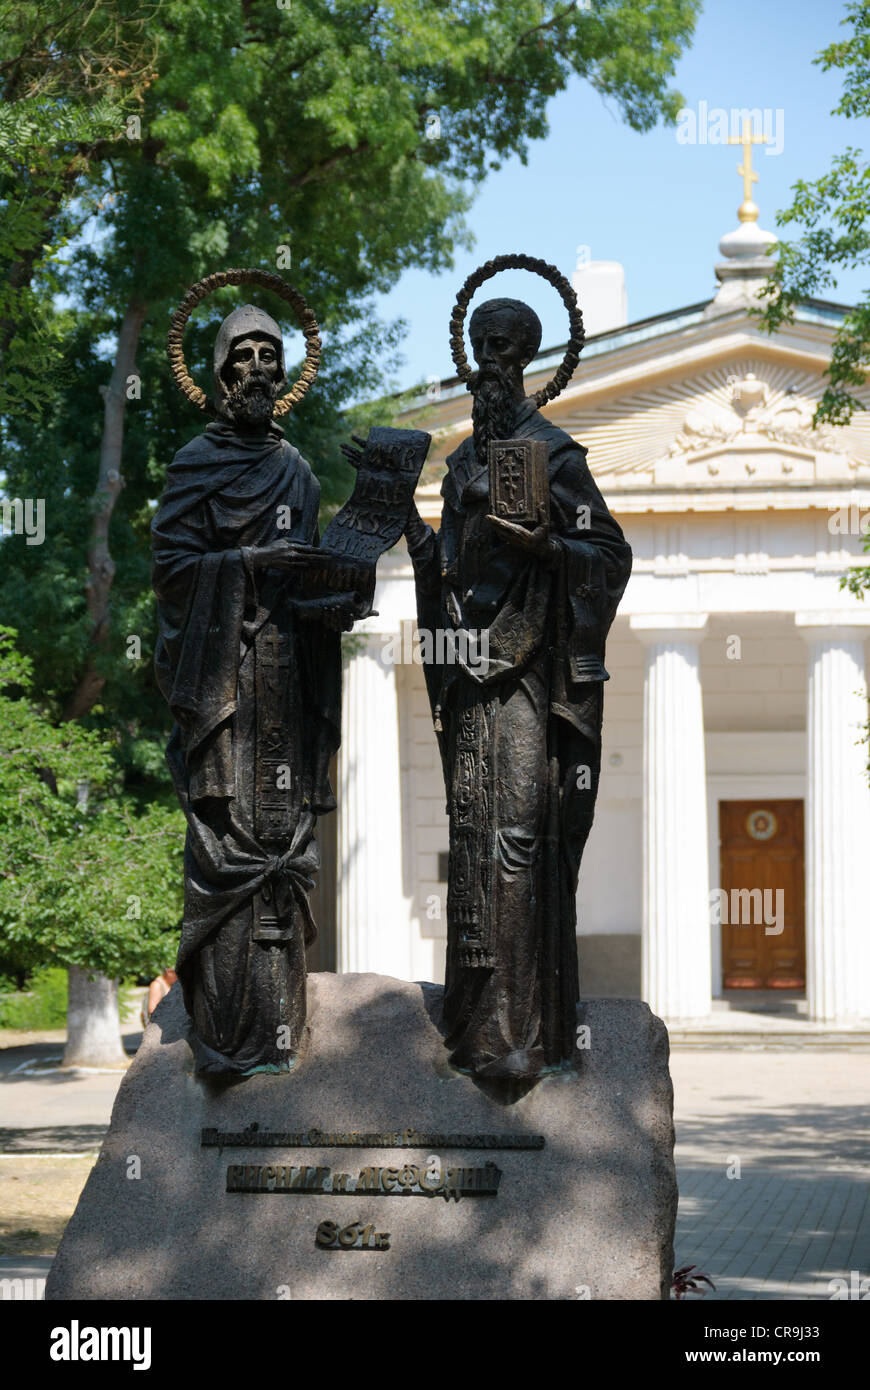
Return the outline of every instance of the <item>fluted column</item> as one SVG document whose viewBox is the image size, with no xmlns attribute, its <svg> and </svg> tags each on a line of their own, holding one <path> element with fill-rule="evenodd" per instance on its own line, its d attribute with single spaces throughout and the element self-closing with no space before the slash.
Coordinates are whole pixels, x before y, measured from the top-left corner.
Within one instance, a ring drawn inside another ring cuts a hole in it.
<svg viewBox="0 0 870 1390">
<path fill-rule="evenodd" d="M 806 873 L 807 999 L 811 1019 L 824 1022 L 846 1022 L 870 1016 L 870 950 L 868 946 L 867 862 L 870 851 L 870 789 L 867 778 L 868 748 L 863 739 L 868 712 L 864 646 L 870 614 L 848 614 L 839 622 L 837 613 L 797 613 L 796 625 L 808 643 Z"/>
<path fill-rule="evenodd" d="M 676 1020 L 707 1016 L 711 1008 L 711 961 L 705 755 L 699 645 L 707 624 L 706 614 L 640 615 L 631 618 L 631 628 L 646 646 L 644 710 L 642 994 L 654 1012 L 667 1019 Z"/>
<path fill-rule="evenodd" d="M 342 739 L 338 770 L 337 968 L 339 972 L 376 972 L 407 980 L 411 971 L 411 934 L 402 882 L 402 841 L 398 703 L 395 665 L 383 634 L 355 636 L 355 642 L 363 644 L 344 667 L 342 711 Z"/>
</svg>

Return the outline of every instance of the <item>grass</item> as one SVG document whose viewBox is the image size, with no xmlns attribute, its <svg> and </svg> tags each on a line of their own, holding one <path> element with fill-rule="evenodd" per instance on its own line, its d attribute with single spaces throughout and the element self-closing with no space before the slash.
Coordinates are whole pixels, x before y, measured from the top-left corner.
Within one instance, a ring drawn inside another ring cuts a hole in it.
<svg viewBox="0 0 870 1390">
<path fill-rule="evenodd" d="M 96 1154 L 81 1156 L 39 1157 L 11 1154 L 0 1154 L 0 1256 L 54 1255 L 96 1158 Z"/>
</svg>

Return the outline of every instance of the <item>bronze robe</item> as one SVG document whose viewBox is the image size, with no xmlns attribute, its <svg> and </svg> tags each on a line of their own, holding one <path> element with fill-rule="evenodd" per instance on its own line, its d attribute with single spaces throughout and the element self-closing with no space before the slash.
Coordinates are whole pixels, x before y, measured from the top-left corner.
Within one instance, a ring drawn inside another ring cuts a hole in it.
<svg viewBox="0 0 870 1390">
<path fill-rule="evenodd" d="M 218 422 L 176 454 L 153 526 L 153 583 L 158 599 L 159 637 L 155 660 L 158 682 L 176 721 L 166 756 L 187 822 L 185 907 L 177 970 L 195 1031 L 198 1070 L 220 1072 L 285 1069 L 292 1064 L 305 1018 L 305 949 L 315 932 L 306 894 L 320 861 L 314 832 L 317 815 L 336 807 L 326 770 L 340 739 L 340 634 L 303 618 L 307 605 L 294 595 L 292 577 L 274 570 L 254 572 L 247 548 L 286 538 L 316 545 L 319 485 L 306 461 L 274 425 L 265 438 L 251 439 Z"/>
<path fill-rule="evenodd" d="M 448 937 L 444 1015 L 452 1063 L 481 1077 L 528 1079 L 575 1056 L 577 996 L 576 891 L 581 855 L 591 827 L 599 776 L 605 639 L 631 571 L 631 551 L 587 469 L 585 451 L 526 401 L 518 407 L 513 436 L 546 440 L 549 448 L 550 534 L 560 545 L 556 563 L 526 557 L 485 520 L 490 508 L 487 469 L 479 464 L 470 437 L 447 460 L 441 530 L 414 553 L 419 626 L 489 633 L 489 661 L 484 669 L 469 662 L 426 664 L 425 674 L 443 761 L 450 831 L 447 913 Z"/>
</svg>

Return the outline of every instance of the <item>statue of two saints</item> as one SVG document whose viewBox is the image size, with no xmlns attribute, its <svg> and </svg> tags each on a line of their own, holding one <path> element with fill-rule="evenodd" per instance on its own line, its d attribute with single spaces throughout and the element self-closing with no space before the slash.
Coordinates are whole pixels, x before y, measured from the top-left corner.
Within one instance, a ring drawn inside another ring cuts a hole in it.
<svg viewBox="0 0 870 1390">
<path fill-rule="evenodd" d="M 472 432 L 446 460 L 440 530 L 423 523 L 412 500 L 420 464 L 394 476 L 416 587 L 419 628 L 476 640 L 431 646 L 424 671 L 443 768 L 450 837 L 443 1033 L 453 1066 L 481 1080 L 529 1081 L 574 1061 L 578 986 L 575 901 L 580 860 L 592 823 L 599 776 L 605 639 L 628 579 L 632 554 L 590 474 L 584 449 L 547 419 L 523 391 L 523 372 L 540 348 L 541 324 L 527 304 L 496 298 L 477 307 L 468 326 L 474 357 Z M 303 1046 L 307 949 L 316 933 L 307 895 L 319 866 L 316 821 L 337 806 L 327 770 L 340 741 L 341 633 L 370 611 L 373 586 L 361 583 L 359 565 L 330 564 L 329 537 L 318 535 L 319 485 L 310 466 L 275 422 L 275 404 L 286 382 L 281 330 L 265 312 L 246 304 L 221 323 L 214 350 L 215 421 L 174 456 L 153 526 L 153 580 L 160 614 L 156 674 L 175 721 L 166 756 L 187 822 L 184 913 L 177 970 L 192 1028 L 198 1071 L 241 1075 L 289 1069 Z M 492 448 L 503 440 L 536 452 L 542 480 L 539 511 L 520 520 L 497 514 L 491 493 Z M 398 446 L 420 431 L 371 431 Z M 363 473 L 367 447 L 344 451 Z"/>
</svg>

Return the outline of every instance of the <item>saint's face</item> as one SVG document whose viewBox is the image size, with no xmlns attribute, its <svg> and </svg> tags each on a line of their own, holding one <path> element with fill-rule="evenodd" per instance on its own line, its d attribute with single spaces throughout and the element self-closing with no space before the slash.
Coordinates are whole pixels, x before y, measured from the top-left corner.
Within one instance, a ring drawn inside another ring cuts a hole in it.
<svg viewBox="0 0 870 1390">
<path fill-rule="evenodd" d="M 271 382 L 278 382 L 280 375 L 280 369 L 277 351 L 273 343 L 269 339 L 247 338 L 234 344 L 227 359 L 224 374 L 229 383 L 244 383 L 252 376 L 263 375 Z"/>
<path fill-rule="evenodd" d="M 511 310 L 503 309 L 494 311 L 477 311 L 472 317 L 469 333 L 473 354 L 479 370 L 478 380 L 483 382 L 500 373 L 508 378 L 516 394 L 522 394 L 523 370 L 523 343 L 516 316 Z"/>
</svg>

